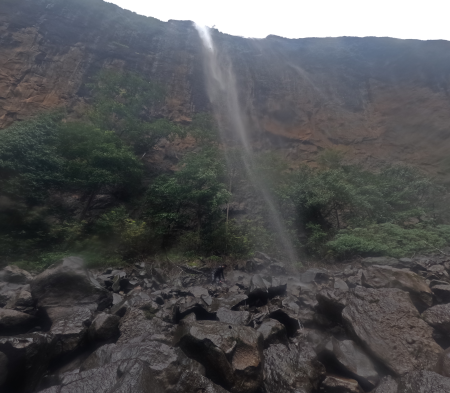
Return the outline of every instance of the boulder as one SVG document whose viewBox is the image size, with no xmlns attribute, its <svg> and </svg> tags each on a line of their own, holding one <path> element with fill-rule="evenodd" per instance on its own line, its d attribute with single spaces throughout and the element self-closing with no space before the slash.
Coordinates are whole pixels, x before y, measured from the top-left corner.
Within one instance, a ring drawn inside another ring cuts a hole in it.
<svg viewBox="0 0 450 393">
<path fill-rule="evenodd" d="M 34 316 L 17 311 L 3 308 L 4 309 L 0 309 L 0 335 L 20 334 L 26 332 L 36 325 L 37 320 Z"/>
<path fill-rule="evenodd" d="M 362 275 L 362 285 L 366 287 L 379 289 L 380 288 L 397 288 L 409 293 L 414 304 L 418 307 L 420 312 L 433 305 L 433 294 L 431 290 L 424 279 L 417 274 L 407 270 L 397 269 L 390 266 L 379 266 L 375 265 L 367 268 Z"/>
<path fill-rule="evenodd" d="M 349 288 L 346 282 L 340 278 L 336 277 L 334 279 L 333 288 L 337 290 L 339 290 L 345 292 L 349 290 Z"/>
<path fill-rule="evenodd" d="M 445 304 L 443 305 L 439 305 L 432 307 L 425 311 L 422 315 L 423 320 L 433 327 L 439 330 L 450 337 L 450 304 Z"/>
<path fill-rule="evenodd" d="M 25 285 L 24 287 L 17 290 L 14 295 L 8 301 L 5 306 L 5 308 L 12 309 L 19 311 L 32 311 L 34 306 L 34 301 L 30 292 L 30 285 Z"/>
<path fill-rule="evenodd" d="M 281 344 L 270 345 L 264 352 L 264 385 L 266 393 L 277 393 L 281 392 L 285 393 L 308 393 L 315 392 L 321 380 L 325 374 L 325 367 L 318 361 L 314 350 L 307 343 L 303 343 L 298 347 L 292 343 L 287 347 Z"/>
<path fill-rule="evenodd" d="M 206 368 L 206 376 L 216 383 L 233 392 L 246 393 L 255 392 L 261 385 L 263 377 L 263 336 L 252 328 L 228 324 L 215 321 L 184 321 L 180 322 L 176 332 L 175 341 L 187 355 L 201 363 Z"/>
<path fill-rule="evenodd" d="M 372 361 L 354 341 L 348 340 L 339 341 L 333 337 L 328 341 L 324 343 L 318 351 L 320 360 L 328 367 L 339 372 L 339 374 L 349 377 L 358 381 L 359 385 L 366 390 L 370 390 L 374 388 L 379 380 L 379 376 Z"/>
<path fill-rule="evenodd" d="M 450 377 L 450 347 L 441 353 L 441 354 L 438 360 L 435 371 L 439 374 L 445 377 Z"/>
<path fill-rule="evenodd" d="M 446 393 L 450 392 L 450 378 L 444 377 L 436 373 L 431 371 L 422 370 L 420 371 L 415 371 L 408 373 L 402 377 L 399 381 L 398 386 L 398 393 Z"/>
<path fill-rule="evenodd" d="M 264 320 L 257 330 L 258 332 L 262 334 L 264 341 L 264 347 L 267 348 L 272 344 L 282 343 L 287 344 L 288 340 L 287 339 L 287 335 L 285 326 L 278 321 L 274 319 L 269 318 Z"/>
<path fill-rule="evenodd" d="M 27 288 L 29 289 L 29 285 L 24 285 L 11 283 L 3 282 L 0 281 L 0 307 L 4 307 L 5 306 L 15 298 L 19 294 L 21 290 Z"/>
<path fill-rule="evenodd" d="M 433 292 L 440 303 L 450 303 L 450 285 L 437 285 L 432 288 Z"/>
<path fill-rule="evenodd" d="M 227 308 L 231 310 L 236 310 L 240 306 L 248 302 L 248 296 L 244 294 L 236 294 L 234 293 L 229 296 L 225 297 L 213 298 L 211 304 L 208 308 L 208 312 L 212 313 L 216 312 L 220 308 Z"/>
<path fill-rule="evenodd" d="M 283 324 L 289 337 L 293 337 L 301 326 L 299 319 L 299 306 L 288 298 L 283 301 L 282 308 L 276 308 L 278 307 L 271 308 L 268 317 L 276 320 Z"/>
<path fill-rule="evenodd" d="M 432 370 L 442 350 L 434 341 L 432 337 L 432 329 L 420 316 L 410 299 L 409 294 L 396 288 L 374 289 L 356 287 L 350 291 L 347 301 L 347 305 L 343 311 L 342 316 L 349 331 L 372 355 L 397 375 L 401 375 L 413 370 L 419 369 Z"/>
<path fill-rule="evenodd" d="M 370 393 L 397 393 L 398 389 L 398 385 L 396 381 L 390 376 L 386 376 L 382 378 L 382 379 L 375 390 L 374 390 Z"/>
<path fill-rule="evenodd" d="M 283 296 L 286 294 L 287 286 L 287 281 L 285 278 L 272 276 L 269 280 L 270 285 L 268 288 L 269 299 L 278 296 Z"/>
<path fill-rule="evenodd" d="M 48 316 L 52 322 L 52 324 L 49 332 L 54 335 L 56 342 L 54 355 L 56 356 L 66 354 L 76 350 L 84 346 L 87 342 L 87 334 L 89 325 L 92 319 L 92 311 L 86 307 L 75 307 L 52 307 L 47 310 Z"/>
<path fill-rule="evenodd" d="M 92 341 L 101 341 L 108 340 L 115 337 L 119 335 L 119 330 L 118 326 L 120 321 L 120 317 L 111 314 L 99 313 L 95 318 L 90 326 L 88 331 L 89 337 Z"/>
<path fill-rule="evenodd" d="M 332 317 L 336 317 L 340 319 L 342 312 L 346 305 L 347 301 L 348 291 L 344 291 L 339 289 L 333 289 L 325 288 L 317 293 L 316 298 L 318 302 L 319 309 L 324 313 Z"/>
<path fill-rule="evenodd" d="M 211 312 L 208 303 L 202 298 L 189 297 L 185 299 L 181 299 L 184 303 L 175 306 L 173 312 L 172 322 L 177 323 L 186 316 L 191 313 L 195 314 L 197 319 L 202 320 L 216 320 L 216 312 Z"/>
<path fill-rule="evenodd" d="M 18 266 L 8 265 L 4 269 L 0 270 L 0 281 L 17 284 L 26 284 L 30 283 L 33 277 L 30 273 L 24 270 L 17 267 Z"/>
<path fill-rule="evenodd" d="M 84 263 L 82 259 L 77 257 L 67 257 L 55 265 L 53 265 L 42 273 L 35 277 L 31 283 L 31 293 L 34 299 L 36 299 L 39 307 L 46 309 L 53 307 L 62 307 L 83 306 L 101 311 L 107 307 L 112 303 L 112 294 L 101 286 L 84 267 Z"/>
<path fill-rule="evenodd" d="M 226 308 L 221 308 L 216 312 L 217 319 L 221 322 L 237 325 L 241 325 L 245 326 L 249 324 L 251 320 L 251 314 L 247 311 L 233 311 Z"/>
<path fill-rule="evenodd" d="M 248 297 L 251 302 L 261 304 L 266 304 L 269 296 L 268 290 L 270 286 L 270 283 L 263 279 L 262 275 L 256 274 L 251 277 L 250 281 L 250 285 L 248 293 Z"/>
<path fill-rule="evenodd" d="M 54 344 L 52 335 L 40 333 L 33 333 L 9 337 L 0 337 L 0 352 L 6 355 L 9 363 L 9 371 L 2 389 L 5 392 L 14 392 L 29 393 L 34 392 L 41 378 L 45 373 L 48 367 Z"/>
<path fill-rule="evenodd" d="M 328 393 L 365 393 L 359 386 L 357 381 L 355 380 L 334 375 L 327 375 L 321 385 L 321 392 Z"/>
<path fill-rule="evenodd" d="M 315 282 L 319 284 L 325 283 L 328 282 L 329 278 L 330 278 L 329 274 L 325 271 L 321 269 L 308 269 L 308 270 L 304 272 L 301 276 L 301 281 L 304 283 L 311 283 Z"/>
</svg>

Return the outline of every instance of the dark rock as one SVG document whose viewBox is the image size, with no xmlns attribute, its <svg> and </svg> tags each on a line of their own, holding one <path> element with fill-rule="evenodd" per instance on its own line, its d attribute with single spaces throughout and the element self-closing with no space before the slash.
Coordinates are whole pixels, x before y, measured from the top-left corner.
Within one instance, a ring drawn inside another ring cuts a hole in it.
<svg viewBox="0 0 450 393">
<path fill-rule="evenodd" d="M 209 294 L 207 289 L 202 287 L 196 286 L 188 289 L 188 291 L 192 296 L 197 298 L 201 298 L 202 296 L 209 297 Z"/>
<path fill-rule="evenodd" d="M 186 300 L 184 304 L 180 304 L 174 307 L 172 322 L 177 323 L 181 320 L 187 315 L 191 313 L 195 314 L 198 320 L 216 320 L 216 312 L 210 312 L 210 309 L 207 303 L 202 299 L 191 297 Z"/>
<path fill-rule="evenodd" d="M 301 275 L 301 281 L 304 283 L 310 283 L 315 282 L 319 284 L 325 283 L 328 282 L 328 281 L 330 277 L 328 273 L 321 269 L 309 269 Z"/>
<path fill-rule="evenodd" d="M 287 344 L 288 340 L 287 339 L 287 335 L 285 326 L 278 321 L 274 319 L 269 318 L 264 320 L 257 330 L 258 332 L 262 334 L 264 341 L 264 347 L 267 348 L 272 344 L 276 344 L 280 343 Z"/>
<path fill-rule="evenodd" d="M 29 393 L 33 392 L 47 369 L 53 349 L 53 336 L 46 334 L 35 333 L 31 334 L 26 334 L 13 337 L 0 337 L 0 352 L 4 353 L 8 358 L 9 368 L 5 383 L 1 390 L 5 392 L 14 392 Z"/>
<path fill-rule="evenodd" d="M 0 309 L 0 335 L 19 334 L 24 333 L 30 330 L 37 322 L 36 318 L 28 314 L 23 313 L 18 311 L 7 309 Z"/>
<path fill-rule="evenodd" d="M 118 293 L 121 289 L 121 280 L 120 275 L 115 275 L 114 277 L 113 275 L 112 283 L 111 287 L 114 293 Z"/>
<path fill-rule="evenodd" d="M 28 285 L 15 284 L 11 283 L 3 282 L 0 281 L 0 307 L 6 306 L 5 305 L 9 302 L 16 297 L 19 292 L 26 287 L 28 287 Z"/>
<path fill-rule="evenodd" d="M 450 347 L 443 351 L 439 357 L 436 367 L 436 372 L 441 375 L 445 377 L 450 377 Z"/>
<path fill-rule="evenodd" d="M 399 381 L 398 386 L 398 393 L 446 393 L 450 392 L 450 379 L 442 376 L 434 372 L 422 370 L 423 371 L 415 371 L 408 373 L 402 377 Z"/>
<path fill-rule="evenodd" d="M 163 320 L 144 310 L 136 308 L 129 308 L 119 324 L 120 336 L 117 342 L 119 344 L 150 341 L 154 335 L 159 335 L 166 336 L 170 342 L 172 338 L 173 325 L 163 321 Z"/>
<path fill-rule="evenodd" d="M 291 337 L 295 335 L 297 331 L 302 327 L 299 321 L 298 311 L 298 307 L 294 302 L 290 302 L 286 304 L 284 308 L 279 308 L 272 310 L 268 315 L 268 317 L 274 319 L 278 321 L 285 326 L 288 336 Z M 294 306 L 296 305 L 297 309 L 296 311 Z"/>
<path fill-rule="evenodd" d="M 432 307 L 425 311 L 422 315 L 423 320 L 435 328 L 441 331 L 445 334 L 450 336 L 450 304 L 446 304 L 444 305 L 439 305 Z"/>
<path fill-rule="evenodd" d="M 362 284 L 362 280 L 361 282 L 363 270 L 361 269 L 359 269 L 356 275 L 348 277 L 347 276 L 346 283 L 348 284 L 349 288 L 354 288 L 357 286 L 361 286 Z"/>
<path fill-rule="evenodd" d="M 343 310 L 347 304 L 348 291 L 344 291 L 337 289 L 331 289 L 325 288 L 318 292 L 316 296 L 318 303 L 319 309 L 324 313 L 333 317 L 340 318 Z"/>
<path fill-rule="evenodd" d="M 328 341 L 322 344 L 319 350 L 319 359 L 329 368 L 340 374 L 356 380 L 365 390 L 369 390 L 373 389 L 379 380 L 379 376 L 372 361 L 354 341 L 348 340 L 339 341 L 333 337 Z"/>
<path fill-rule="evenodd" d="M 355 380 L 334 375 L 328 375 L 324 380 L 321 385 L 320 392 L 327 393 L 364 393 L 360 387 L 357 381 Z"/>
<path fill-rule="evenodd" d="M 390 376 L 386 376 L 384 377 L 383 377 L 376 389 L 371 392 L 372 393 L 397 393 L 398 387 L 397 382 Z"/>
<path fill-rule="evenodd" d="M 248 297 L 250 301 L 254 303 L 257 302 L 260 304 L 266 304 L 269 296 L 268 289 L 271 285 L 261 277 L 263 276 L 256 274 L 252 276 L 250 281 L 250 285 L 248 293 Z"/>
<path fill-rule="evenodd" d="M 31 291 L 33 298 L 37 300 L 39 307 L 46 309 L 53 307 L 61 307 L 63 306 L 72 307 L 72 305 L 93 307 L 101 311 L 112 303 L 112 294 L 103 288 L 84 267 L 82 258 L 68 257 L 63 259 L 60 263 L 49 268 L 42 273 L 35 277 L 31 283 Z"/>
<path fill-rule="evenodd" d="M 312 348 L 306 343 L 301 343 L 298 348 L 295 344 L 291 344 L 287 347 L 282 344 L 275 344 L 264 350 L 264 386 L 267 393 L 292 392 L 310 393 L 316 390 L 321 380 L 325 374 L 325 368 L 317 359 L 316 355 Z"/>
<path fill-rule="evenodd" d="M 33 277 L 30 273 L 24 270 L 17 267 L 18 266 L 8 265 L 4 269 L 0 270 L 0 281 L 17 284 L 26 284 L 30 283 Z"/>
<path fill-rule="evenodd" d="M 269 265 L 269 268 L 272 275 L 283 275 L 287 273 L 286 269 L 284 265 L 280 263 L 273 263 Z"/>
<path fill-rule="evenodd" d="M 401 375 L 414 369 L 433 369 L 439 355 L 442 350 L 434 341 L 432 337 L 432 328 L 421 319 L 408 294 L 398 289 L 387 288 L 378 290 L 361 287 L 357 287 L 351 291 L 347 300 L 347 305 L 343 311 L 342 316 L 349 330 L 358 341 L 377 359 L 396 374 Z"/>
<path fill-rule="evenodd" d="M 287 280 L 279 277 L 272 276 L 269 281 L 270 285 L 268 288 L 269 299 L 278 296 L 283 296 L 286 294 L 287 286 Z"/>
<path fill-rule="evenodd" d="M 450 285 L 437 285 L 432 288 L 433 292 L 440 303 L 450 303 Z"/>
<path fill-rule="evenodd" d="M 424 279 L 415 273 L 407 270 L 397 269 L 390 266 L 378 266 L 374 265 L 367 268 L 362 275 L 362 285 L 371 288 L 397 288 L 407 292 L 411 295 L 411 299 L 418 309 L 422 311 L 433 305 L 433 294 L 431 290 Z"/>
<path fill-rule="evenodd" d="M 8 374 L 8 359 L 6 355 L 2 352 L 0 352 L 0 387 L 4 384 L 7 378 Z"/>
<path fill-rule="evenodd" d="M 251 314 L 246 311 L 232 311 L 226 308 L 220 308 L 216 314 L 217 318 L 220 322 L 232 324 L 237 325 L 241 325 L 245 326 L 249 324 L 251 320 Z"/>
<path fill-rule="evenodd" d="M 52 322 L 50 333 L 54 335 L 56 342 L 54 356 L 66 354 L 79 349 L 87 343 L 87 337 L 88 327 L 92 319 L 92 311 L 86 307 L 75 307 L 53 307 L 48 309 L 47 312 L 48 316 Z"/>
<path fill-rule="evenodd" d="M 119 335 L 119 330 L 118 326 L 120 321 L 120 317 L 114 315 L 103 313 L 99 313 L 95 318 L 89 328 L 88 334 L 90 339 L 94 341 L 101 341 L 108 340 L 115 337 Z"/>
<path fill-rule="evenodd" d="M 248 296 L 244 294 L 236 294 L 234 293 L 229 296 L 225 297 L 215 298 L 212 299 L 212 303 L 207 310 L 212 313 L 217 311 L 220 308 L 227 308 L 231 310 L 236 310 L 240 306 L 248 302 Z"/>
<path fill-rule="evenodd" d="M 27 285 L 22 288 L 16 291 L 14 296 L 10 298 L 8 302 L 6 303 L 5 308 L 12 309 L 19 311 L 31 311 L 34 306 L 34 301 L 31 295 L 29 285 Z"/>
<path fill-rule="evenodd" d="M 180 346 L 187 355 L 201 363 L 206 368 L 206 376 L 216 383 L 233 392 L 251 393 L 256 391 L 261 386 L 263 375 L 263 336 L 252 328 L 211 321 L 205 321 L 189 322 L 181 321 L 177 329 L 175 342 Z"/>
</svg>

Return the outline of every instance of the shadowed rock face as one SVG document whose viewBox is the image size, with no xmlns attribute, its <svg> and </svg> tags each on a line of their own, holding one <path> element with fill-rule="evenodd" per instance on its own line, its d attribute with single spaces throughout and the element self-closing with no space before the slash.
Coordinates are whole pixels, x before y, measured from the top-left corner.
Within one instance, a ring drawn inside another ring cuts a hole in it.
<svg viewBox="0 0 450 393">
<path fill-rule="evenodd" d="M 446 378 L 440 375 L 430 371 L 414 371 L 416 372 L 411 372 L 402 377 L 400 380 L 398 388 L 398 393 L 448 393 L 450 390 L 450 378 Z"/>
<path fill-rule="evenodd" d="M 246 108 L 252 124 L 250 128 L 254 143 L 259 146 L 276 146 L 283 149 L 294 160 L 313 159 L 319 148 L 334 145 L 346 145 L 356 156 L 373 157 L 385 161 L 400 160 L 437 167 L 448 151 L 449 111 L 450 43 L 443 41 L 400 40 L 387 38 L 311 38 L 294 40 L 271 36 L 259 41 L 230 36 L 213 30 L 212 35 L 217 47 L 230 57 L 235 71 L 241 106 Z M 84 85 L 95 72 L 106 66 L 136 70 L 160 82 L 167 89 L 167 99 L 155 111 L 177 121 L 189 121 L 193 113 L 210 110 L 205 87 L 200 38 L 191 23 L 170 21 L 166 23 L 134 14 L 98 0 L 80 3 L 74 0 L 3 0 L 0 18 L 0 50 L 3 55 L 0 60 L 0 89 L 2 96 L 0 107 L 0 128 L 37 112 L 67 105 L 76 116 L 85 106 L 88 92 Z"/>
<path fill-rule="evenodd" d="M 206 376 L 216 383 L 231 391 L 244 392 L 250 393 L 256 391 L 262 382 L 263 372 L 263 336 L 252 328 L 213 321 L 188 321 L 182 320 L 178 327 L 175 340 L 185 353 L 202 364 L 206 370 Z"/>
<path fill-rule="evenodd" d="M 349 295 L 347 305 L 342 314 L 343 319 L 354 336 L 382 363 L 396 374 L 400 375 L 418 369 L 432 370 L 442 350 L 433 340 L 431 327 L 421 319 L 419 314 L 411 302 L 408 293 L 395 289 L 370 289 L 357 286 Z"/>
</svg>

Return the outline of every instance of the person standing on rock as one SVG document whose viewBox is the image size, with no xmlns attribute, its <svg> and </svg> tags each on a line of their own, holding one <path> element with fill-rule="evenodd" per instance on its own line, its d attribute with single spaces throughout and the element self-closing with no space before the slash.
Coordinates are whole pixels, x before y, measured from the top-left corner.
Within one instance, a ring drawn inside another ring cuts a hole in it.
<svg viewBox="0 0 450 393">
<path fill-rule="evenodd" d="M 226 265 L 222 265 L 212 271 L 212 283 L 215 284 L 216 282 L 221 283 L 223 278 L 223 280 L 225 280 L 224 275 L 224 269 L 228 266 Z"/>
</svg>

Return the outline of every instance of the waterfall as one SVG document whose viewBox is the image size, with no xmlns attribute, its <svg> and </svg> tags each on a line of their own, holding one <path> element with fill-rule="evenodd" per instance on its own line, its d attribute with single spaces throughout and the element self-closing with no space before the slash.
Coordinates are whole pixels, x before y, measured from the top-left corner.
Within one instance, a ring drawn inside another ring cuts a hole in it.
<svg viewBox="0 0 450 393">
<path fill-rule="evenodd" d="M 203 45 L 203 57 L 206 81 L 207 91 L 219 128 L 223 141 L 231 140 L 241 149 L 241 159 L 248 177 L 257 191 L 263 198 L 269 213 L 270 218 L 277 235 L 278 239 L 291 262 L 297 262 L 297 256 L 282 219 L 266 185 L 256 176 L 252 172 L 254 155 L 252 149 L 249 132 L 250 119 L 242 108 L 240 101 L 236 78 L 232 63 L 225 50 L 220 50 L 215 44 L 209 28 L 201 25 L 195 24 Z M 228 162 L 230 158 L 226 157 Z"/>
</svg>

